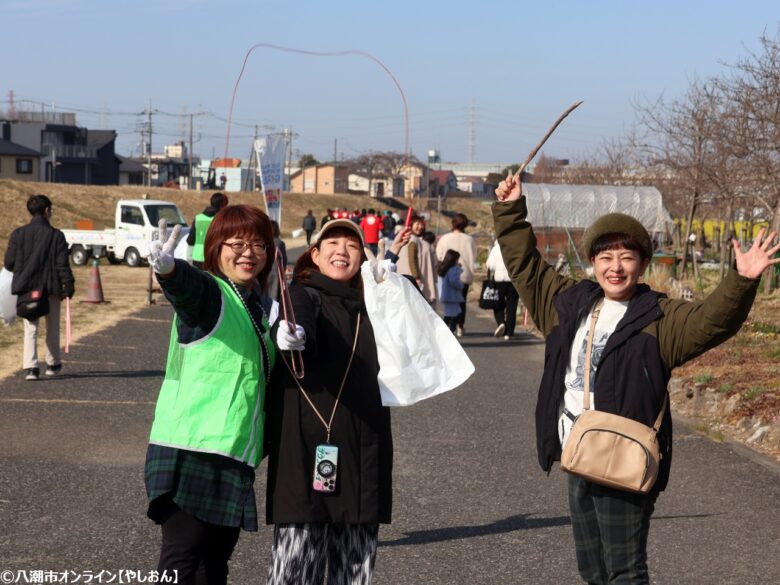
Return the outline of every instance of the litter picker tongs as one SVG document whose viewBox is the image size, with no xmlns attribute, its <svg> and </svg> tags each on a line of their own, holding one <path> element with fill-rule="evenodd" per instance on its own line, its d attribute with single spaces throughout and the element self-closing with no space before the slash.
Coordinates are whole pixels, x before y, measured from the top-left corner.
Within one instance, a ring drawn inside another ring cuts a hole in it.
<svg viewBox="0 0 780 585">
<path fill-rule="evenodd" d="M 279 283 L 280 295 L 280 301 L 283 317 L 294 333 L 296 329 L 295 316 L 288 286 L 286 280 L 281 252 L 277 248 L 276 253 L 276 259 L 277 275 Z M 298 351 L 291 351 L 291 370 L 296 379 L 303 379 L 305 374 L 302 352 Z"/>
</svg>

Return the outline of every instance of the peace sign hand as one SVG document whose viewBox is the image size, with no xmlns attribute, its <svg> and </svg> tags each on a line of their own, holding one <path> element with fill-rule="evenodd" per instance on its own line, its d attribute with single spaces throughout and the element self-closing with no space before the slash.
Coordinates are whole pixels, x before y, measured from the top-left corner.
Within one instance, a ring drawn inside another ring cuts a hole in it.
<svg viewBox="0 0 780 585">
<path fill-rule="evenodd" d="M 158 227 L 158 238 L 150 243 L 148 261 L 158 275 L 168 275 L 174 271 L 175 267 L 175 262 L 174 253 L 179 237 L 181 230 L 181 225 L 177 224 L 169 235 L 167 228 L 167 223 L 165 219 L 160 219 Z"/>
<path fill-rule="evenodd" d="M 732 240 L 735 254 L 737 272 L 743 277 L 756 279 L 760 277 L 764 270 L 771 265 L 780 263 L 780 258 L 772 258 L 780 249 L 780 241 L 772 247 L 772 244 L 777 236 L 777 232 L 773 232 L 764 240 L 764 236 L 767 230 L 762 227 L 748 252 L 742 252 L 740 245 L 737 239 Z"/>
</svg>

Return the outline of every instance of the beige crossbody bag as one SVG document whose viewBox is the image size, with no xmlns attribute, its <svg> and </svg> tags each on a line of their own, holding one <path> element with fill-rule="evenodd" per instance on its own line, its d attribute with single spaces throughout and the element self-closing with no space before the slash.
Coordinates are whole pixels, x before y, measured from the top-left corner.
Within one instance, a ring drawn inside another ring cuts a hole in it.
<svg viewBox="0 0 780 585">
<path fill-rule="evenodd" d="M 590 409 L 590 363 L 595 326 L 600 310 L 600 305 L 594 309 L 586 345 L 584 389 L 583 396 L 583 412 L 575 419 L 561 457 L 561 469 L 591 482 L 634 493 L 647 494 L 652 488 L 657 478 L 661 457 L 657 436 L 666 408 L 669 396 L 665 395 L 662 408 L 652 428 L 632 419 L 609 413 Z"/>
</svg>

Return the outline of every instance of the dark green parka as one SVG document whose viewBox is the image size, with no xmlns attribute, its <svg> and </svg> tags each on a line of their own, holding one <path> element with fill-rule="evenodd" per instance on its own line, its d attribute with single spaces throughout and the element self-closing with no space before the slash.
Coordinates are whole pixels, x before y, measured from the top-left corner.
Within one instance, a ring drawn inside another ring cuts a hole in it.
<svg viewBox="0 0 780 585">
<path fill-rule="evenodd" d="M 704 301 L 692 302 L 670 299 L 641 283 L 630 301 L 626 313 L 609 339 L 599 362 L 594 384 L 594 403 L 596 409 L 630 418 L 652 427 L 662 405 L 672 370 L 723 342 L 737 332 L 747 317 L 758 287 L 758 280 L 744 278 L 731 269 L 721 284 Z M 526 220 L 527 210 L 525 197 L 515 201 L 494 203 L 493 210 L 496 231 L 502 254 L 513 284 L 519 292 L 524 305 L 546 340 L 545 363 L 536 410 L 537 451 L 541 468 L 549 472 L 554 461 L 560 460 L 561 450 L 557 429 L 560 407 L 565 391 L 564 378 L 574 337 L 579 324 L 603 293 L 599 284 L 588 280 L 578 282 L 560 275 L 541 258 L 531 224 Z M 672 451 L 672 419 L 668 408 L 658 434 L 663 458 L 654 491 L 663 491 L 668 481 Z"/>
</svg>

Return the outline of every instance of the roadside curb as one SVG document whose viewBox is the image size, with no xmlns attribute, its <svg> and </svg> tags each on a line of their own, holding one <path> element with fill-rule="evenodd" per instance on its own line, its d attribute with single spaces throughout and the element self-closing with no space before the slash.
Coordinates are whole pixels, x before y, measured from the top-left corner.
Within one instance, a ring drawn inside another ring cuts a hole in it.
<svg viewBox="0 0 780 585">
<path fill-rule="evenodd" d="M 776 474 L 780 477 L 780 463 L 771 457 L 753 449 L 730 437 L 725 434 L 723 441 L 716 441 L 707 434 L 696 429 L 697 424 L 697 420 L 678 413 L 673 411 L 672 416 L 674 424 L 682 424 L 693 433 L 707 439 L 714 443 L 721 443 L 729 447 L 738 454 L 747 458 L 754 462 L 763 466 Z"/>
</svg>

